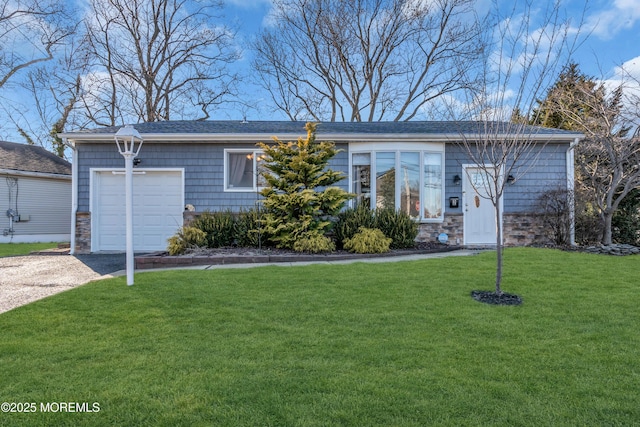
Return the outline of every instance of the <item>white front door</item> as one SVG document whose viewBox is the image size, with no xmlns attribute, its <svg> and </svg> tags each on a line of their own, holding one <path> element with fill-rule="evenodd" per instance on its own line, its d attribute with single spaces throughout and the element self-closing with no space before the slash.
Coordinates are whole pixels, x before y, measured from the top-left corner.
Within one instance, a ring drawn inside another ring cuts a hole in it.
<svg viewBox="0 0 640 427">
<path fill-rule="evenodd" d="M 493 177 L 488 175 L 488 172 L 476 166 L 463 166 L 463 177 L 464 241 L 465 245 L 496 245 L 496 215 L 495 208 L 489 196 L 491 194 L 489 187 L 492 183 Z"/>
</svg>

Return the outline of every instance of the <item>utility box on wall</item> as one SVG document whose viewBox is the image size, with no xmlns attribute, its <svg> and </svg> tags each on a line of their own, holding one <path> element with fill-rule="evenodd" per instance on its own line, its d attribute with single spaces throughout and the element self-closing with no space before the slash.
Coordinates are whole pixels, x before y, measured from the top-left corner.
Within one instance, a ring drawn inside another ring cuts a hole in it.
<svg viewBox="0 0 640 427">
<path fill-rule="evenodd" d="M 449 207 L 452 208 L 458 208 L 459 206 L 459 198 L 457 197 L 450 197 L 449 200 Z"/>
</svg>

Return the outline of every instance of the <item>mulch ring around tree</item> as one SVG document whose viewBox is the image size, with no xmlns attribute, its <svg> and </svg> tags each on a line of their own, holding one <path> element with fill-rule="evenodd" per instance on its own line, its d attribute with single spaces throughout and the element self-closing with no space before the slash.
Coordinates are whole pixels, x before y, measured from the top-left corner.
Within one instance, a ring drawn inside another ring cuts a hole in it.
<svg viewBox="0 0 640 427">
<path fill-rule="evenodd" d="M 488 304 L 497 305 L 522 305 L 522 299 L 518 295 L 505 293 L 498 294 L 494 291 L 483 291 L 475 290 L 471 292 L 472 298 L 480 302 Z"/>
</svg>

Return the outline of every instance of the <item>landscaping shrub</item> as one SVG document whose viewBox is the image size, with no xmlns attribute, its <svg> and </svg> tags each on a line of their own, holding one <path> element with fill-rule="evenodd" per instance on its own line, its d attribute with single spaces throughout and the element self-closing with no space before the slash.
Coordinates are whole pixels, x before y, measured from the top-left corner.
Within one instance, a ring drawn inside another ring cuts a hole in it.
<svg viewBox="0 0 640 427">
<path fill-rule="evenodd" d="M 390 246 L 393 249 L 397 249 L 410 248 L 415 246 L 415 239 L 418 233 L 418 224 L 407 213 L 390 208 L 376 210 L 375 215 L 375 227 L 381 230 L 385 236 L 392 239 Z"/>
<path fill-rule="evenodd" d="M 333 229 L 336 241 L 344 247 L 344 243 L 347 239 L 351 239 L 362 227 L 367 228 L 376 228 L 382 231 L 385 236 L 392 239 L 391 248 L 395 249 L 410 248 L 415 245 L 415 239 L 418 233 L 418 224 L 407 214 L 401 211 L 391 208 L 372 210 L 362 204 L 353 208 L 347 209 L 337 215 L 337 219 Z"/>
<path fill-rule="evenodd" d="M 381 230 L 362 227 L 352 238 L 347 238 L 344 242 L 344 248 L 349 251 L 362 254 L 369 253 L 384 253 L 389 251 L 392 239 L 385 236 Z"/>
<path fill-rule="evenodd" d="M 364 204 L 359 204 L 354 208 L 349 208 L 341 212 L 337 215 L 335 225 L 334 223 L 333 232 L 337 243 L 341 248 L 344 241 L 353 237 L 358 232 L 361 227 L 370 228 L 375 228 L 375 218 L 374 211 L 370 209 Z"/>
<path fill-rule="evenodd" d="M 612 223 L 613 240 L 617 243 L 624 243 L 634 245 L 640 244 L 640 189 L 634 189 L 622 200 L 613 216 Z"/>
<path fill-rule="evenodd" d="M 199 229 L 206 233 L 207 247 L 212 248 L 230 246 L 234 243 L 235 233 L 235 219 L 233 214 L 229 211 L 218 211 L 214 212 L 206 211 L 191 222 L 190 226 Z"/>
<path fill-rule="evenodd" d="M 179 228 L 176 234 L 168 239 L 168 247 L 167 249 L 170 255 L 179 255 L 184 253 L 188 249 L 194 249 L 200 247 L 205 246 L 207 242 L 207 236 L 205 232 L 195 227 L 189 226 Z"/>
<path fill-rule="evenodd" d="M 332 222 L 327 219 L 337 214 L 353 195 L 340 188 L 332 185 L 344 179 L 344 173 L 328 168 L 329 162 L 339 151 L 332 142 L 316 142 L 316 125 L 308 122 L 305 127 L 307 134 L 307 138 L 300 138 L 295 142 L 283 142 L 274 137 L 274 144 L 258 143 L 264 154 L 264 169 L 261 173 L 266 183 L 260 193 L 264 198 L 265 215 L 262 222 L 264 229 L 270 234 L 270 240 L 280 248 L 292 249 L 295 243 L 309 233 L 325 234 Z"/>
<path fill-rule="evenodd" d="M 570 236 L 572 224 L 571 208 L 573 204 L 573 193 L 565 188 L 558 188 L 544 192 L 538 197 L 537 204 L 537 210 L 541 213 L 542 222 L 546 236 L 557 245 L 566 245 L 570 244 Z"/>
<path fill-rule="evenodd" d="M 335 250 L 335 244 L 331 239 L 317 232 L 311 232 L 306 234 L 294 242 L 293 247 L 294 251 L 299 252 L 318 253 L 327 252 L 331 252 Z"/>
<path fill-rule="evenodd" d="M 236 245 L 243 247 L 255 247 L 262 246 L 267 239 L 261 226 L 260 221 L 260 213 L 258 209 L 252 208 L 252 209 L 240 211 L 235 221 L 234 238 Z"/>
</svg>

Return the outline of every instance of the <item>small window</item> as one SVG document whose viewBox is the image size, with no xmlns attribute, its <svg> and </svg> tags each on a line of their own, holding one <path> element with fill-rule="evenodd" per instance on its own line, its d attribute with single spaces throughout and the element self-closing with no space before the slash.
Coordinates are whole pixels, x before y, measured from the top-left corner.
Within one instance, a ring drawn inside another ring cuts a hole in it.
<svg viewBox="0 0 640 427">
<path fill-rule="evenodd" d="M 436 219 L 441 217 L 443 213 L 442 204 L 442 155 L 439 153 L 424 153 L 424 175 L 423 179 L 424 183 L 423 204 L 424 208 L 423 214 L 423 218 L 428 219 Z"/>
<path fill-rule="evenodd" d="M 258 177 L 259 165 L 262 159 L 260 151 L 229 150 L 225 152 L 225 189 L 229 191 L 253 191 L 257 190 L 258 185 L 263 183 L 262 177 Z"/>
<path fill-rule="evenodd" d="M 371 153 L 355 153 L 352 158 L 353 166 L 353 186 L 352 190 L 355 195 L 356 193 L 356 204 L 364 204 L 367 208 L 371 208 L 370 198 L 371 196 Z"/>
</svg>

